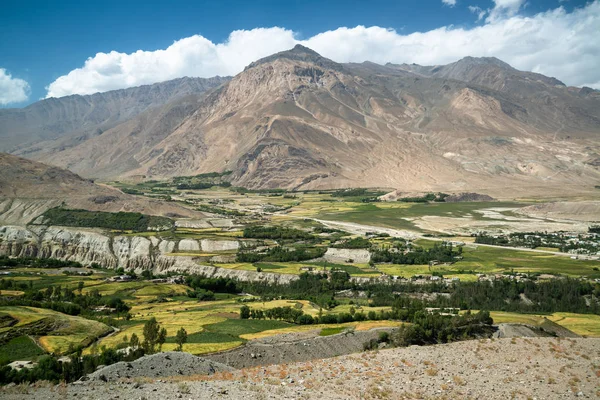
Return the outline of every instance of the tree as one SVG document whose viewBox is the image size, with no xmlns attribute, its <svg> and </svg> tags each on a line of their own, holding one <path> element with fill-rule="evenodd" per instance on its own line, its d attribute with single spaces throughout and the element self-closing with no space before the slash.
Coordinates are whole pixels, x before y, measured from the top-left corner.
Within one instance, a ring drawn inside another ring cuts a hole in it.
<svg viewBox="0 0 600 400">
<path fill-rule="evenodd" d="M 149 280 L 153 278 L 153 276 L 152 271 L 148 270 L 144 270 L 141 275 L 143 279 Z"/>
<path fill-rule="evenodd" d="M 176 338 L 176 342 L 178 346 L 177 350 L 182 352 L 183 346 L 187 341 L 187 337 L 188 337 L 186 330 L 182 327 L 177 331 Z"/>
<path fill-rule="evenodd" d="M 134 350 L 138 348 L 140 344 L 139 339 L 139 338 L 136 333 L 133 333 L 131 336 L 130 341 L 130 345 Z"/>
<path fill-rule="evenodd" d="M 80 294 L 82 294 L 83 286 L 84 288 L 84 283 L 83 281 L 79 281 L 78 284 L 78 290 Z"/>
<path fill-rule="evenodd" d="M 243 319 L 249 319 L 250 317 L 250 308 L 247 306 L 245 305 L 240 308 L 240 318 Z"/>
<path fill-rule="evenodd" d="M 159 347 L 159 351 L 163 350 L 162 349 L 162 345 L 165 343 L 167 335 L 167 331 L 165 328 L 161 328 L 159 332 L 158 338 L 157 341 Z"/>
<path fill-rule="evenodd" d="M 154 353 L 155 347 L 159 339 L 160 327 L 155 317 L 153 317 L 145 323 L 143 330 L 143 334 L 144 338 L 143 347 L 146 353 L 150 354 Z"/>
</svg>

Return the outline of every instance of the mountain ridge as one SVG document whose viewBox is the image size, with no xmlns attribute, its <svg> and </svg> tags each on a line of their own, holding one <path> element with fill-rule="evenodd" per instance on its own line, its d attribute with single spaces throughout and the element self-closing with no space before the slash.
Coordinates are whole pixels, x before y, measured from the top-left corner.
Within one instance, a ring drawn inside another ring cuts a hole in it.
<svg viewBox="0 0 600 400">
<path fill-rule="evenodd" d="M 303 46 L 257 60 L 227 82 L 201 96 L 174 101 L 135 117 L 69 148 L 27 154 L 44 162 L 66 167 L 86 176 L 104 179 L 156 179 L 207 172 L 231 170 L 233 184 L 253 188 L 277 187 L 303 189 L 369 186 L 404 188 L 412 190 L 463 190 L 471 187 L 495 189 L 506 186 L 588 185 L 600 179 L 600 173 L 592 161 L 600 151 L 597 139 L 600 132 L 600 98 L 555 83 L 553 78 L 538 79 L 536 74 L 517 70 L 499 60 L 468 58 L 424 75 L 400 66 L 369 63 L 355 64 L 338 64 Z"/>
<path fill-rule="evenodd" d="M 15 151 L 44 140 L 53 140 L 69 134 L 78 134 L 84 138 L 91 135 L 97 135 L 119 123 L 127 120 L 150 108 L 163 105 L 181 96 L 192 94 L 201 94 L 227 81 L 230 77 L 196 78 L 183 77 L 168 81 L 87 95 L 72 95 L 59 98 L 51 98 L 42 100 L 23 108 L 0 109 L 0 151 Z M 29 140 L 23 140 L 23 136 L 29 136 Z"/>
</svg>

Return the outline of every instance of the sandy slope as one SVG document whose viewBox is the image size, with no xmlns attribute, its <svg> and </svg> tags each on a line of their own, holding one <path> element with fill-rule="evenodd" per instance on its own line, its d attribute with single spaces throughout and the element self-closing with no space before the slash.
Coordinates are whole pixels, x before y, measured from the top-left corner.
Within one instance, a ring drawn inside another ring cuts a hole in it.
<svg viewBox="0 0 600 400">
<path fill-rule="evenodd" d="M 243 399 L 444 399 L 510 399 L 597 398 L 600 394 L 600 339 L 519 338 L 515 339 L 477 340 L 443 345 L 383 350 L 303 363 L 255 368 L 203 377 L 177 377 L 170 379 L 115 383 L 82 383 L 66 386 L 13 387 L 4 389 L 0 394 L 3 399 L 53 399 L 57 398 L 102 399 L 218 399 L 222 398 Z"/>
</svg>

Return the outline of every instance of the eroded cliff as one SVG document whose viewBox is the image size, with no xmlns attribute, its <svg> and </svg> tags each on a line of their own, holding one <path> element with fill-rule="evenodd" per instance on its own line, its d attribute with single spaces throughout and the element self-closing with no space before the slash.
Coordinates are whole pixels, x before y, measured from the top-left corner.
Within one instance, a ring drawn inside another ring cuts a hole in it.
<svg viewBox="0 0 600 400">
<path fill-rule="evenodd" d="M 76 261 L 86 265 L 96 263 L 106 268 L 118 268 L 133 269 L 137 274 L 147 269 L 157 273 L 176 272 L 194 274 L 200 274 L 211 277 L 223 277 L 234 278 L 244 281 L 267 281 L 275 283 L 287 283 L 297 278 L 297 275 L 234 270 L 203 264 L 198 257 L 177 255 L 177 251 L 213 251 L 237 249 L 241 244 L 235 240 L 225 240 L 221 241 L 188 239 L 178 240 L 163 239 L 157 236 L 146 237 L 138 236 L 114 235 L 99 230 L 78 228 L 34 226 L 26 227 L 8 225 L 0 227 L 0 256 L 51 258 Z"/>
</svg>

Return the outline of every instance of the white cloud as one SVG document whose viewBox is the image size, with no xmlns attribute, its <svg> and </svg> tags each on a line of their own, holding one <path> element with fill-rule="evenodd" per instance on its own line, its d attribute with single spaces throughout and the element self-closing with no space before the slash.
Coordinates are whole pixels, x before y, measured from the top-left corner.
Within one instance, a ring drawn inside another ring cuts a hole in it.
<svg viewBox="0 0 600 400">
<path fill-rule="evenodd" d="M 239 72 L 252 61 L 279 51 L 293 47 L 296 43 L 293 32 L 282 28 L 259 28 L 248 31 L 241 30 L 232 32 L 225 43 L 216 44 L 199 35 L 195 35 L 176 41 L 166 49 L 154 51 L 139 51 L 129 54 L 112 51 L 108 53 L 99 53 L 87 59 L 83 67 L 73 70 L 66 75 L 61 76 L 47 87 L 47 97 L 59 97 L 71 94 L 87 94 L 158 82 L 185 76 L 205 77 L 233 75 Z"/>
<path fill-rule="evenodd" d="M 29 95 L 30 89 L 29 84 L 24 80 L 17 78 L 13 78 L 4 68 L 0 68 L 0 105 L 4 106 L 9 104 L 22 102 L 27 100 Z"/>
<path fill-rule="evenodd" d="M 451 7 L 453 7 L 457 4 L 457 0 L 442 0 L 442 3 Z"/>
<path fill-rule="evenodd" d="M 482 20 L 485 15 L 486 15 L 487 11 L 477 6 L 468 6 L 469 11 L 470 11 L 478 16 L 477 21 L 478 22 Z"/>
<path fill-rule="evenodd" d="M 489 12 L 488 18 L 485 21 L 490 22 L 497 21 L 505 17 L 511 17 L 517 14 L 518 12 L 525 3 L 525 0 L 494 0 L 494 6 Z"/>
<path fill-rule="evenodd" d="M 198 35 L 179 40 L 164 50 L 135 52 L 130 54 L 115 52 L 97 54 L 86 61 L 83 67 L 74 70 L 52 82 L 47 88 L 49 98 L 77 93 L 85 94 L 157 82 L 184 76 L 210 77 L 216 75 L 234 75 L 254 60 L 291 47 L 300 43 L 337 62 L 361 62 L 367 60 L 379 63 L 416 63 L 424 65 L 446 64 L 467 56 L 495 56 L 519 69 L 533 71 L 557 78 L 570 85 L 580 86 L 586 84 L 600 89 L 600 1 L 595 1 L 568 14 L 562 7 L 529 17 L 514 14 L 524 5 L 524 0 L 496 0 L 492 13 L 497 9 L 495 18 L 488 17 L 483 25 L 472 28 L 442 27 L 434 30 L 403 35 L 391 29 L 359 26 L 352 28 L 343 27 L 318 34 L 305 40 L 298 40 L 292 31 L 280 27 L 234 31 L 225 43 L 216 44 Z"/>
</svg>

